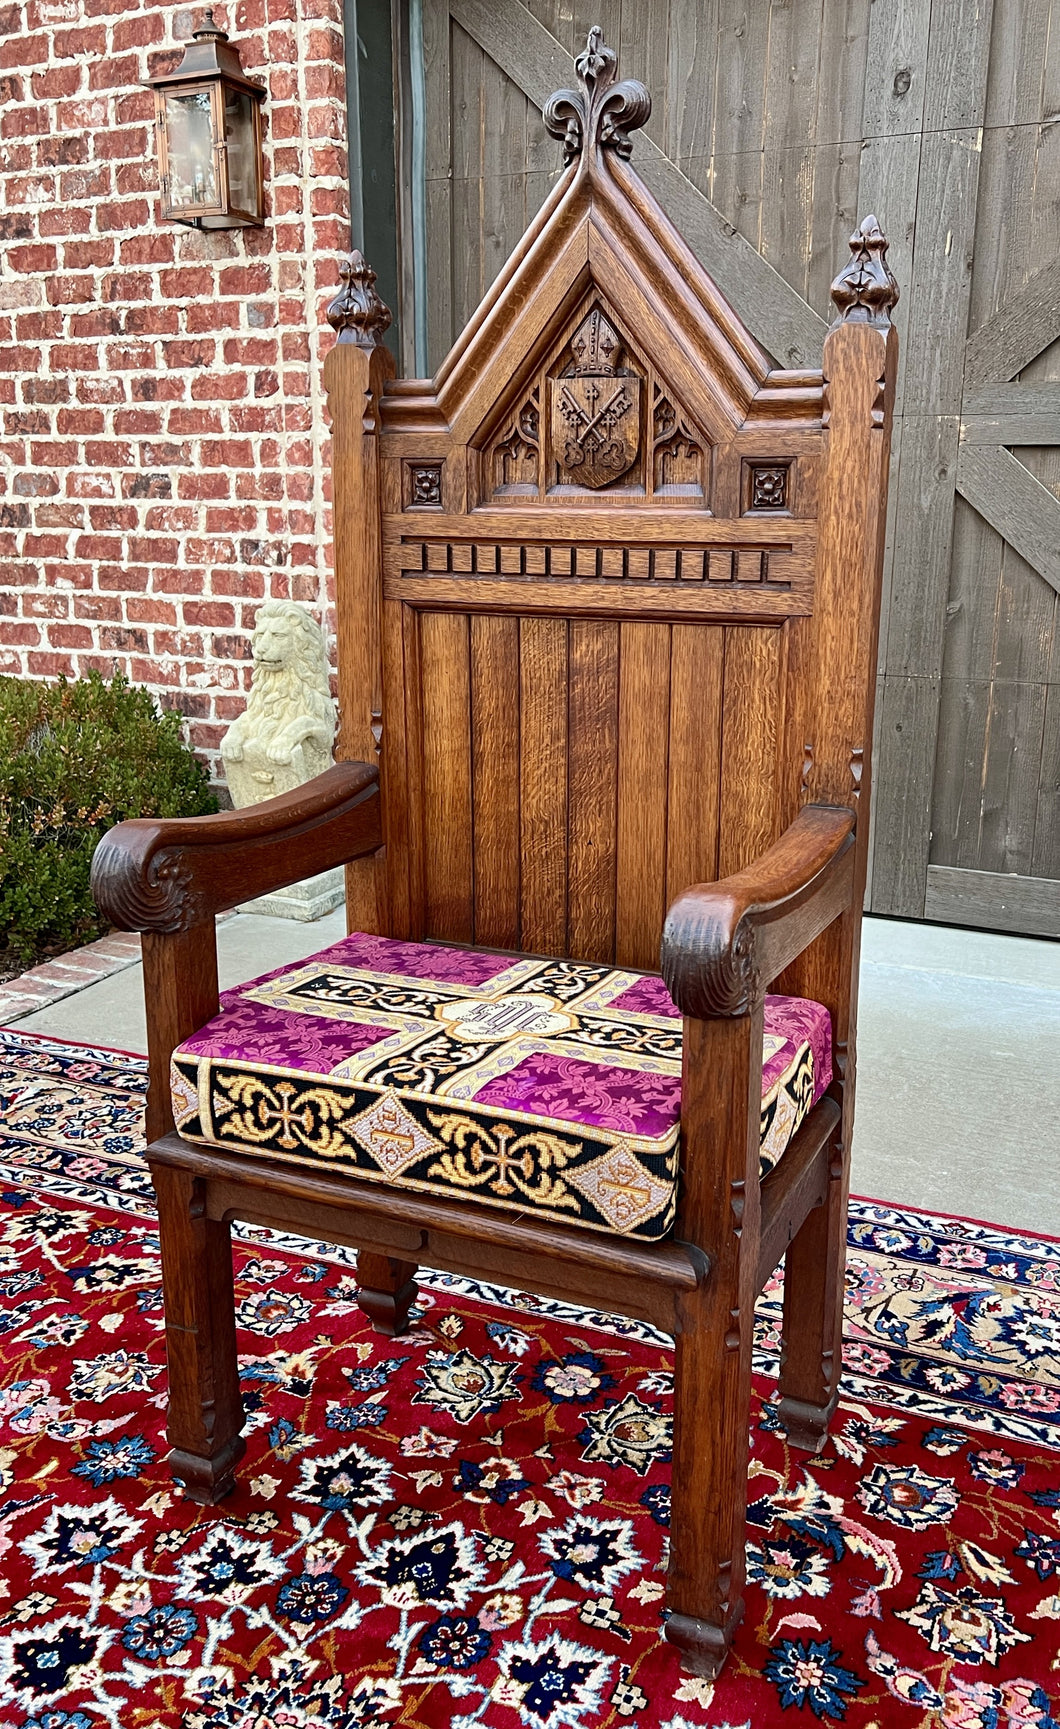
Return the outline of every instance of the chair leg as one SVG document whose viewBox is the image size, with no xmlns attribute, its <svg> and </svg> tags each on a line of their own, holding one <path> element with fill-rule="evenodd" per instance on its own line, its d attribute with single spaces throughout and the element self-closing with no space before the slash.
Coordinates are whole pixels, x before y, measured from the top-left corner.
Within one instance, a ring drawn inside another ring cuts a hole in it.
<svg viewBox="0 0 1060 1729">
<path fill-rule="evenodd" d="M 842 1366 L 842 1335 L 849 1162 L 838 1145 L 833 1148 L 828 1192 L 824 1203 L 809 1214 L 788 1247 L 785 1261 L 779 1416 L 791 1446 L 816 1454 L 825 1444 L 828 1425 L 837 1403 Z"/>
<path fill-rule="evenodd" d="M 666 1639 L 680 1650 L 684 1673 L 714 1679 L 722 1668 L 744 1610 L 745 1545 L 751 1378 L 751 1314 L 745 1317 L 709 1289 L 695 1294 L 686 1326 L 675 1340 L 674 1442 Z"/>
<path fill-rule="evenodd" d="M 171 1447 L 169 1463 L 173 1477 L 183 1483 L 187 1499 L 213 1505 L 234 1488 L 234 1470 L 246 1447 L 241 1433 L 244 1417 L 238 1378 L 230 1226 L 206 1217 L 206 1181 L 172 1166 L 157 1164 L 151 1170 L 158 1202 L 169 1380 L 168 1437 Z"/>
<path fill-rule="evenodd" d="M 407 1330 L 409 1323 L 409 1312 L 417 1294 L 415 1279 L 417 1264 L 362 1250 L 357 1257 L 358 1306 L 371 1322 L 374 1330 L 388 1337 L 397 1337 Z"/>
</svg>

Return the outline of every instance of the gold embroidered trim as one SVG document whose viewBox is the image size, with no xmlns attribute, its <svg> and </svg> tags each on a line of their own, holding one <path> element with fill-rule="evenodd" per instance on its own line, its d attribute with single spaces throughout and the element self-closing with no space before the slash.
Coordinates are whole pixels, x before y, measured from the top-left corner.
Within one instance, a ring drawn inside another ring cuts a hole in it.
<svg viewBox="0 0 1060 1729">
<path fill-rule="evenodd" d="M 541 1131 L 520 1134 L 508 1125 L 497 1124 L 491 1134 L 481 1124 L 463 1116 L 449 1115 L 428 1110 L 428 1117 L 446 1143 L 456 1148 L 431 1165 L 427 1173 L 460 1190 L 478 1190 L 486 1186 L 501 1198 L 521 1195 L 537 1208 L 578 1209 L 579 1203 L 562 1180 L 550 1173 L 555 1169 L 562 1169 L 582 1152 L 581 1143 L 569 1148 L 556 1135 Z"/>
</svg>

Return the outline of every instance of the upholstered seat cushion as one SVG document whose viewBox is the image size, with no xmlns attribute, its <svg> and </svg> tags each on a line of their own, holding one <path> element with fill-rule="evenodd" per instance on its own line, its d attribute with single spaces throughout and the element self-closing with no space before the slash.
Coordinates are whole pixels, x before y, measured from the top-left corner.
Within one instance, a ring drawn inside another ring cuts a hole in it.
<svg viewBox="0 0 1060 1729">
<path fill-rule="evenodd" d="M 661 1238 L 673 1225 L 678 1174 L 682 1019 L 659 978 L 599 965 L 529 958 L 356 934 L 315 956 L 224 994 L 219 1014 L 175 1050 L 171 1072 L 175 1120 L 184 1138 L 343 1171 L 441 1196 L 475 1196 L 484 1203 L 634 1237 Z M 831 1077 L 831 1033 L 826 1009 L 802 999 L 771 997 L 766 1001 L 762 1126 L 762 1169 L 770 1169 Z"/>
</svg>

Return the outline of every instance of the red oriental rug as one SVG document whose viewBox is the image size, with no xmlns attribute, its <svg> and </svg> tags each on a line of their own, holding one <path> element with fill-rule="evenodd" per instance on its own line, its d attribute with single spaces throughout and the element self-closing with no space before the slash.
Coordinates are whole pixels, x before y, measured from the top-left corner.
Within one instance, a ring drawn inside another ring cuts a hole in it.
<svg viewBox="0 0 1060 1729">
<path fill-rule="evenodd" d="M 846 1392 L 827 1451 L 817 1460 L 789 1451 L 773 1417 L 778 1292 L 764 1294 L 753 1443 L 750 1572 L 746 1618 L 719 1683 L 686 1680 L 660 1634 L 668 1505 L 670 1356 L 664 1338 L 639 1323 L 428 1273 L 414 1332 L 397 1342 L 377 1338 L 357 1311 L 351 1254 L 247 1227 L 237 1243 L 237 1289 L 248 1446 L 235 1495 L 218 1509 L 198 1509 L 175 1493 L 164 1468 L 164 1356 L 158 1250 L 139 1139 L 144 1063 L 7 1030 L 0 1043 L 0 1729 L 357 1729 L 364 1724 L 426 1729 L 742 1729 L 839 1721 L 860 1729 L 1060 1729 L 1060 1244 L 865 1201 L 852 1206 Z"/>
</svg>

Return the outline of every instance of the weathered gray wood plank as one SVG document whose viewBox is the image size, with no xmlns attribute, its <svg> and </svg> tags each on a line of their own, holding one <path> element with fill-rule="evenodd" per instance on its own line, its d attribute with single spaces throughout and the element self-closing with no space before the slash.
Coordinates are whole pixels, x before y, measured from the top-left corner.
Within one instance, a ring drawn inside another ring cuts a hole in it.
<svg viewBox="0 0 1060 1729">
<path fill-rule="evenodd" d="M 962 446 L 958 456 L 956 483 L 959 491 L 997 532 L 1002 535 L 1053 588 L 1060 592 L 1060 503 L 1016 457 L 1002 447 Z"/>
<path fill-rule="evenodd" d="M 876 800 L 872 911 L 912 918 L 923 917 L 934 770 L 934 742 L 939 702 L 939 679 L 887 675 L 878 696 L 879 718 L 878 796 Z M 931 750 L 924 749 L 924 740 L 930 736 Z"/>
<path fill-rule="evenodd" d="M 1035 842 L 1032 866 L 1035 875 L 1060 877 L 1060 683 L 1048 684 L 1039 781 Z"/>
<path fill-rule="evenodd" d="M 714 133 L 715 77 L 720 0 L 671 0 L 668 42 L 666 96 L 666 154 L 682 168 L 689 157 L 710 157 Z"/>
<path fill-rule="evenodd" d="M 925 908 L 926 918 L 942 922 L 1053 937 L 1060 936 L 1060 880 L 933 866 L 928 868 Z"/>
<path fill-rule="evenodd" d="M 972 384 L 966 381 L 962 405 L 962 416 L 999 417 L 1039 417 L 1060 415 L 1060 383 L 1021 381 L 1016 383 Z"/>
<path fill-rule="evenodd" d="M 1031 874 L 1034 845 L 1046 687 L 1037 683 L 946 679 L 941 693 L 938 755 L 932 809 L 931 863 L 968 869 Z"/>
<path fill-rule="evenodd" d="M 427 275 L 431 288 L 427 306 L 428 364 L 436 368 L 453 341 L 453 315 L 452 203 L 453 151 L 450 67 L 450 20 L 448 0 L 423 0 L 423 49 L 425 84 L 425 168 L 427 184 Z"/>
<path fill-rule="evenodd" d="M 869 18 L 867 66 L 863 116 L 863 136 L 867 139 L 894 139 L 904 134 L 920 135 L 923 121 L 931 8 L 921 0 L 875 0 Z"/>
<path fill-rule="evenodd" d="M 945 6 L 931 5 L 923 126 L 926 131 L 981 127 L 986 107 L 994 0 L 946 0 Z"/>
<path fill-rule="evenodd" d="M 906 372 L 903 412 L 958 414 L 961 404 L 980 160 L 979 139 L 973 130 L 950 133 L 924 133 L 921 151 L 913 264 L 907 312 Z"/>
<path fill-rule="evenodd" d="M 925 61 L 922 134 L 911 279 L 908 289 L 902 404 L 903 423 L 883 717 L 880 728 L 879 793 L 875 808 L 874 910 L 922 917 L 931 839 L 931 808 L 938 730 L 938 681 L 941 675 L 954 507 L 953 491 L 980 163 L 979 125 L 985 105 L 987 49 L 966 50 L 956 38 L 976 0 L 956 0 L 952 8 L 931 8 Z M 976 23 L 988 40 L 992 0 L 982 0 Z M 963 81 L 959 92 L 946 89 L 958 72 Z"/>
<path fill-rule="evenodd" d="M 812 364 L 820 356 L 826 325 L 747 240 L 736 234 L 722 216 L 648 137 L 638 147 L 637 163 L 640 174 L 727 297 L 737 306 L 756 339 L 784 365 Z M 516 0 L 450 0 L 451 14 L 539 108 L 555 88 L 573 82 L 573 65 L 558 41 Z"/>
<path fill-rule="evenodd" d="M 815 190 L 817 89 L 821 42 L 821 0 L 790 0 L 769 8 L 764 63 L 762 190 L 758 248 L 803 296 L 807 296 Z"/>
<path fill-rule="evenodd" d="M 821 0 L 821 18 L 818 36 L 821 70 L 817 83 L 816 115 L 812 139 L 818 148 L 839 145 L 860 144 L 865 135 L 864 110 L 872 44 L 870 38 L 875 16 L 887 0 Z"/>
<path fill-rule="evenodd" d="M 1060 399 L 1056 408 L 1052 413 L 997 415 L 962 415 L 962 443 L 971 446 L 987 446 L 1032 447 L 1060 444 Z"/>
<path fill-rule="evenodd" d="M 896 418 L 892 428 L 891 466 L 892 482 L 889 488 L 881 594 L 881 615 L 877 654 L 877 693 L 873 723 L 870 827 L 865 896 L 866 910 L 872 905 L 878 826 L 877 813 L 881 798 L 887 796 L 888 790 L 882 783 L 878 772 L 881 756 L 884 681 L 887 656 L 887 634 L 893 573 L 897 487 L 893 478 L 898 472 L 904 423 Z"/>
<path fill-rule="evenodd" d="M 946 606 L 943 675 L 952 682 L 971 679 L 990 681 L 996 665 L 996 616 L 1005 542 L 959 494 L 955 495 L 950 588 Z M 1050 593 L 1033 572 L 1030 579 L 1045 593 Z M 952 859 L 937 862 L 958 862 Z"/>
<path fill-rule="evenodd" d="M 1018 4 L 1002 4 L 995 8 L 988 97 L 985 118 L 985 126 L 998 128 L 1038 122 L 1048 110 L 1043 104 L 1043 86 L 1050 35 L 1055 35 L 1055 0 L 1019 0 Z"/>
<path fill-rule="evenodd" d="M 965 358 L 965 378 L 971 384 L 1010 380 L 1060 334 L 1060 273 L 1053 259 L 1036 273 L 1021 291 L 1010 298 L 968 341 Z"/>
<path fill-rule="evenodd" d="M 966 386 L 962 403 L 962 441 L 968 444 L 1022 446 L 1060 445 L 1060 384 L 1021 382 L 1017 383 Z"/>
<path fill-rule="evenodd" d="M 958 444 L 957 416 L 910 414 L 903 417 L 902 446 L 896 482 L 895 542 L 891 608 L 887 622 L 887 675 L 941 675 L 945 608 L 947 593 Z"/>
</svg>

